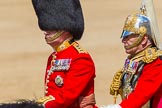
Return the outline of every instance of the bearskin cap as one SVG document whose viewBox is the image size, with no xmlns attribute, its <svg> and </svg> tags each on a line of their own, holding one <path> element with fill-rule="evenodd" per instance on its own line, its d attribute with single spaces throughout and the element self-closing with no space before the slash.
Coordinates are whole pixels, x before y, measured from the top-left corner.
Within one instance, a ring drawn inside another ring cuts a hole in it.
<svg viewBox="0 0 162 108">
<path fill-rule="evenodd" d="M 35 10 L 36 14 L 38 18 L 38 22 L 40 29 L 45 31 L 50 30 L 64 30 L 70 32 L 73 36 L 75 40 L 77 40 L 81 39 L 84 29 L 84 20 L 81 5 L 79 0 L 32 0 L 32 3 Z"/>
</svg>

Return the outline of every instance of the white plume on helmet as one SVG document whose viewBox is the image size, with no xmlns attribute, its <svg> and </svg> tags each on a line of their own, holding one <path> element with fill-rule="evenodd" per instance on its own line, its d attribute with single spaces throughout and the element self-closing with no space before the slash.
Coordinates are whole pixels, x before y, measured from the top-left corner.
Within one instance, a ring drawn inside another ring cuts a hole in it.
<svg viewBox="0 0 162 108">
<path fill-rule="evenodd" d="M 159 48 L 161 51 L 162 49 L 162 44 L 160 40 L 160 34 L 158 26 L 157 21 L 155 10 L 153 2 L 153 0 L 142 0 L 141 8 L 142 7 L 143 9 L 143 6 L 146 10 L 146 15 L 149 17 L 151 25 L 152 38 L 154 42 L 158 49 Z"/>
</svg>

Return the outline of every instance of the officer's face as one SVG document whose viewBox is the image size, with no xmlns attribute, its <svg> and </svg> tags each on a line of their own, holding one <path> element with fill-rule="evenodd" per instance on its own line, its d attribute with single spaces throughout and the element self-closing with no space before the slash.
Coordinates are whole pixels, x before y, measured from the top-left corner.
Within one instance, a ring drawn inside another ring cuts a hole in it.
<svg viewBox="0 0 162 108">
<path fill-rule="evenodd" d="M 44 31 L 45 39 L 47 43 L 48 44 L 53 47 L 53 48 L 58 46 L 59 45 L 64 41 L 65 41 L 66 37 L 66 35 L 69 35 L 69 32 L 63 31 Z"/>
<path fill-rule="evenodd" d="M 137 53 L 139 49 L 138 50 L 138 46 L 136 46 L 132 48 L 128 49 L 127 47 L 132 45 L 136 42 L 139 35 L 135 34 L 132 34 L 122 39 L 122 43 L 124 44 L 125 52 L 128 54 L 136 54 Z"/>
<path fill-rule="evenodd" d="M 44 31 L 45 39 L 47 43 L 48 44 L 52 46 L 55 46 L 59 44 L 58 41 L 61 36 L 64 32 L 65 31 Z"/>
<path fill-rule="evenodd" d="M 54 42 L 58 37 L 62 35 L 63 31 L 45 31 L 44 33 L 46 42 L 49 44 Z"/>
</svg>

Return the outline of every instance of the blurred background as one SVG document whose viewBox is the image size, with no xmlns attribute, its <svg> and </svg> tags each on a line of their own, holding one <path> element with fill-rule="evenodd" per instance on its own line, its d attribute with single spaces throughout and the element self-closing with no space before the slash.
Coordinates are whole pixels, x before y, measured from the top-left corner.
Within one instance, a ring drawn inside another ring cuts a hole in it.
<svg viewBox="0 0 162 108">
<path fill-rule="evenodd" d="M 39 28 L 37 22 L 37 18 L 35 14 L 34 10 L 32 6 L 31 0 L 1 0 L 0 3 L 0 95 L 0 102 L 4 102 L 11 101 L 17 99 L 35 99 L 44 96 L 44 74 L 46 66 L 47 59 L 50 53 L 53 51 L 51 47 L 46 44 L 43 33 Z M 113 104 L 113 97 L 109 95 L 109 87 L 111 83 L 113 75 L 122 67 L 126 56 L 121 42 L 120 37 L 125 19 L 127 15 L 139 9 L 142 0 L 80 0 L 83 10 L 85 21 L 85 29 L 84 34 L 80 43 L 91 55 L 95 63 L 96 69 L 95 90 L 97 105 Z M 159 26 L 159 30 L 162 31 L 162 25 L 161 21 L 162 17 L 162 5 L 159 0 L 154 0 L 155 7 Z M 118 102 L 120 101 L 120 97 L 118 97 Z"/>
</svg>

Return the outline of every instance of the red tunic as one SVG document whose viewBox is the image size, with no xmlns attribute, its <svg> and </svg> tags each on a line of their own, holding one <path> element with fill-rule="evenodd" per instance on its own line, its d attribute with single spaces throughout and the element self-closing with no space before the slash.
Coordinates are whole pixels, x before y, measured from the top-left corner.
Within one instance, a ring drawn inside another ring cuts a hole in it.
<svg viewBox="0 0 162 108">
<path fill-rule="evenodd" d="M 78 48 L 74 47 L 74 45 L 72 45 L 67 48 L 66 49 L 59 52 L 55 52 L 50 55 L 48 61 L 46 70 L 45 81 L 46 88 L 45 95 L 46 96 L 52 95 L 55 99 L 51 101 L 48 101 L 44 104 L 46 108 L 80 108 L 79 103 L 81 97 L 90 96 L 88 95 L 94 94 L 94 85 L 95 71 L 95 67 L 92 59 L 88 53 L 87 53 L 79 47 Z M 54 62 L 52 64 L 55 64 L 52 66 L 56 67 L 55 65 L 59 66 L 53 70 L 53 71 L 49 76 L 48 74 L 51 67 L 51 63 L 53 56 L 55 56 Z M 96 108 L 94 104 L 92 108 Z M 75 44 L 76 46 L 76 44 L 79 46 L 76 42 Z M 59 67 L 60 65 L 60 68 L 57 68 Z M 68 67 L 69 65 L 69 69 Z"/>
<path fill-rule="evenodd" d="M 141 108 L 144 104 L 150 100 L 151 100 L 152 106 L 152 108 L 162 108 L 162 60 L 159 59 L 159 58 L 154 61 L 150 63 L 145 65 L 143 69 L 142 74 L 139 79 L 137 83 L 136 87 L 133 92 L 129 95 L 127 99 L 123 100 L 120 104 L 122 108 Z"/>
</svg>

